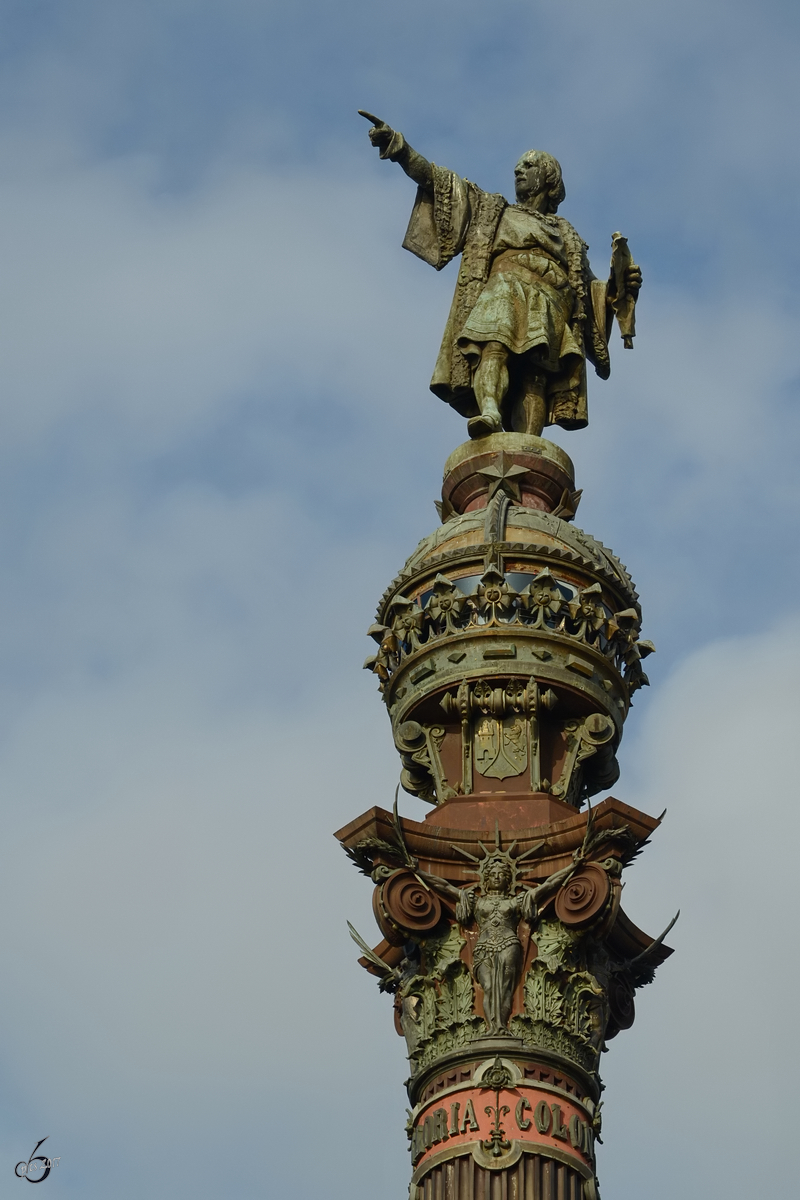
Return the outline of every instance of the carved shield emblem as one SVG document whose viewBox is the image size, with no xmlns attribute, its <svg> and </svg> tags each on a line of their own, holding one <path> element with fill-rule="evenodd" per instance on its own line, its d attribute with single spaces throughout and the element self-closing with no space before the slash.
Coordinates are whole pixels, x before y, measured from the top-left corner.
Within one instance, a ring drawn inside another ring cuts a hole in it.
<svg viewBox="0 0 800 1200">
<path fill-rule="evenodd" d="M 480 716 L 474 725 L 474 761 L 477 772 L 485 777 L 503 779 L 521 774 L 526 769 L 528 761 L 527 734 L 527 722 L 519 716 L 511 715 L 501 719 L 490 716 Z"/>
</svg>

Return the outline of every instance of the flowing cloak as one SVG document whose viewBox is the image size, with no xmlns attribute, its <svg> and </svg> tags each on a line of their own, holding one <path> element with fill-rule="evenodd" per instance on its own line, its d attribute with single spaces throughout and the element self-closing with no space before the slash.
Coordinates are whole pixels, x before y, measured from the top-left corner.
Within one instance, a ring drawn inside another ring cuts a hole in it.
<svg viewBox="0 0 800 1200">
<path fill-rule="evenodd" d="M 461 252 L 462 258 L 453 300 L 430 386 L 432 391 L 467 418 L 479 413 L 471 381 L 483 341 L 501 341 L 515 355 L 532 353 L 547 379 L 548 423 L 574 429 L 587 425 L 586 357 L 602 379 L 610 374 L 608 347 L 612 313 L 606 302 L 607 285 L 593 277 L 586 255 L 587 247 L 567 221 L 557 216 L 531 214 L 507 203 L 502 195 L 487 193 L 447 169 L 432 164 L 433 189 L 419 188 L 403 246 L 439 271 Z"/>
</svg>

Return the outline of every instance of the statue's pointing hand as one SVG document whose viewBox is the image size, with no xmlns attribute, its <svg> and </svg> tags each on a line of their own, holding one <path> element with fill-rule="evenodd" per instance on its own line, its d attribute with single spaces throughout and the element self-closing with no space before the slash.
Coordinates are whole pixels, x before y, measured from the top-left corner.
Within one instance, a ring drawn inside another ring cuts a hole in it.
<svg viewBox="0 0 800 1200">
<path fill-rule="evenodd" d="M 358 110 L 359 114 L 373 123 L 368 133 L 371 143 L 382 152 L 386 150 L 395 132 L 391 127 L 376 116 L 364 110 Z"/>
<path fill-rule="evenodd" d="M 372 125 L 369 131 L 369 137 L 372 145 L 378 149 L 381 159 L 398 163 L 406 174 L 420 187 L 430 191 L 433 187 L 432 168 L 425 158 L 408 145 L 402 133 L 394 129 L 378 117 L 365 110 L 358 110 L 359 114 L 370 121 Z"/>
</svg>

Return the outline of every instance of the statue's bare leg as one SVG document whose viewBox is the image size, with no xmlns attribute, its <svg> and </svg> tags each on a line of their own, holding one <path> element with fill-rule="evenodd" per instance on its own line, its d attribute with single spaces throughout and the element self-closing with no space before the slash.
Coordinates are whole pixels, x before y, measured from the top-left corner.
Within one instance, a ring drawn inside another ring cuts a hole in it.
<svg viewBox="0 0 800 1200">
<path fill-rule="evenodd" d="M 471 438 L 479 438 L 502 430 L 502 421 L 500 407 L 509 387 L 508 357 L 509 351 L 500 342 L 488 342 L 483 345 L 480 360 L 474 374 L 473 387 L 480 414 L 470 419 L 468 423 L 468 431 Z"/>
<path fill-rule="evenodd" d="M 498 1015 L 496 1011 L 496 955 L 482 960 L 475 966 L 474 974 L 476 980 L 483 992 L 483 1007 L 488 1033 L 495 1032 L 498 1027 Z"/>
<path fill-rule="evenodd" d="M 513 996 L 522 960 L 522 946 L 518 943 L 505 951 L 499 964 L 498 1010 L 499 1024 L 505 1030 L 508 1024 L 513 1003 Z"/>
<path fill-rule="evenodd" d="M 541 436 L 547 420 L 546 379 L 544 372 L 533 370 L 529 366 L 525 373 L 520 393 L 514 403 L 510 416 L 511 429 L 515 432 L 531 434 L 535 436 Z"/>
</svg>

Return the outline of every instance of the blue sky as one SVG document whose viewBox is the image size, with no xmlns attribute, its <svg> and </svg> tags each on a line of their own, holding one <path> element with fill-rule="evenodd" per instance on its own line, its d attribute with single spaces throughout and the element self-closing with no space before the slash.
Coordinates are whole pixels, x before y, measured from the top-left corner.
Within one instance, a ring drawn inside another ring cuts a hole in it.
<svg viewBox="0 0 800 1200">
<path fill-rule="evenodd" d="M 431 158 L 508 195 L 518 154 L 535 145 L 560 158 L 568 190 L 562 210 L 590 244 L 595 273 L 603 273 L 613 230 L 623 230 L 645 275 L 634 354 L 615 346 L 611 380 L 591 382 L 589 429 L 554 436 L 573 456 L 584 495 L 578 522 L 617 552 L 636 578 L 656 655 L 628 723 L 616 796 L 669 819 L 631 873 L 626 910 L 655 933 L 681 905 L 673 958 L 639 1000 L 637 1023 L 607 1054 L 606 1133 L 599 1169 L 604 1197 L 729 1195 L 790 1191 L 795 1171 L 794 913 L 798 699 L 798 164 L 798 8 L 775 0 L 592 0 L 404 3 L 20 2 L 0 6 L 0 833 L 7 850 L 0 882 L 0 1176 L 11 1195 L 13 1165 L 46 1133 L 61 1162 L 47 1196 L 188 1199 L 405 1195 L 404 1061 L 386 1000 L 356 965 L 344 918 L 370 936 L 369 887 L 345 862 L 331 831 L 393 792 L 399 767 L 372 677 L 360 671 L 375 603 L 417 541 L 433 527 L 442 462 L 466 431 L 426 389 L 455 279 L 453 267 L 438 275 L 400 249 L 414 187 L 370 148 L 359 106 L 381 115 Z M 745 1137 L 753 1109 L 769 1114 Z"/>
</svg>

